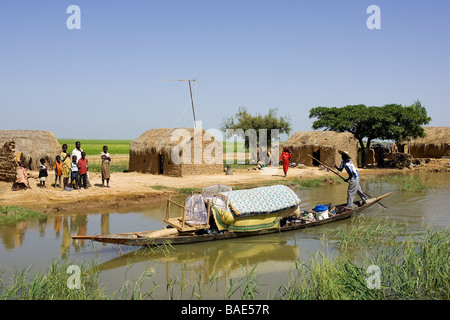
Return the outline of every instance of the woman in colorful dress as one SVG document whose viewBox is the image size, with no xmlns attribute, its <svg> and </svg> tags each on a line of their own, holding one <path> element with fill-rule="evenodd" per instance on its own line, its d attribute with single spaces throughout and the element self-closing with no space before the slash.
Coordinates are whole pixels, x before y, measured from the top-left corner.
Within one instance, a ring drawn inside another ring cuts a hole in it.
<svg viewBox="0 0 450 320">
<path fill-rule="evenodd" d="M 104 183 L 106 179 L 107 184 L 106 187 L 109 187 L 110 173 L 110 164 L 111 158 L 109 153 L 108 152 L 108 148 L 107 146 L 103 146 L 103 150 L 101 153 L 102 167 L 101 165 L 102 181 L 102 185 L 105 186 Z"/>
<path fill-rule="evenodd" d="M 68 189 L 69 179 L 71 175 L 71 157 L 69 153 L 67 151 L 67 144 L 63 144 L 62 147 L 62 151 L 60 155 L 61 161 L 62 161 L 63 175 L 63 179 L 64 191 L 67 187 Z"/>
<path fill-rule="evenodd" d="M 284 174 L 285 178 L 287 176 L 287 172 L 289 167 L 289 158 L 290 160 L 293 156 L 289 148 L 285 147 L 284 148 L 280 157 L 280 159 L 282 162 Z"/>
</svg>

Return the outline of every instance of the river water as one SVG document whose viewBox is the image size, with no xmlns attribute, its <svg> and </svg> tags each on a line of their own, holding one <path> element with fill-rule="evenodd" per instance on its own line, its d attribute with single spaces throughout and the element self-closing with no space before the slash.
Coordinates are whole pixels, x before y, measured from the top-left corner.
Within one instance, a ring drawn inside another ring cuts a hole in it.
<svg viewBox="0 0 450 320">
<path fill-rule="evenodd" d="M 255 278 L 261 299 L 271 298 L 280 287 L 290 281 L 297 262 L 308 261 L 318 250 L 334 252 L 323 234 L 324 228 L 335 228 L 341 225 L 351 223 L 350 219 L 312 228 L 276 234 L 185 245 L 153 250 L 84 241 L 73 241 L 69 235 L 118 233 L 159 229 L 164 226 L 165 204 L 151 208 L 135 208 L 121 212 L 117 211 L 87 212 L 80 211 L 69 214 L 55 214 L 41 220 L 33 220 L 10 226 L 0 226 L 0 269 L 5 271 L 4 278 L 9 270 L 31 268 L 31 272 L 45 272 L 54 259 L 68 259 L 71 264 L 80 265 L 85 262 L 95 262 L 100 268 L 99 283 L 106 287 L 108 293 L 116 292 L 125 284 L 134 282 L 144 273 L 148 276 L 142 285 L 142 291 L 154 290 L 151 299 L 224 299 L 232 288 L 236 288 L 255 266 Z M 392 195 L 382 200 L 387 209 L 377 204 L 362 212 L 369 219 L 389 219 L 408 222 L 408 233 L 420 232 L 427 224 L 438 228 L 450 226 L 450 173 L 420 173 L 420 177 L 428 183 L 432 184 L 435 188 L 421 192 L 400 191 L 388 183 L 362 181 L 362 190 L 373 196 L 393 191 Z M 329 203 L 339 204 L 346 202 L 346 183 L 298 191 L 302 209 L 309 209 L 316 204 Z M 234 297 L 239 297 L 240 291 L 236 290 Z"/>
</svg>

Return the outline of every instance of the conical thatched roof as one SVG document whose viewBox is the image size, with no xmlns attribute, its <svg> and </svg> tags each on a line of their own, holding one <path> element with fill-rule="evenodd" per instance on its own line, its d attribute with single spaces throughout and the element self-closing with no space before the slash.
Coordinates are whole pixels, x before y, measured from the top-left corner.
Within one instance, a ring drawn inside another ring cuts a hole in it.
<svg viewBox="0 0 450 320">
<path fill-rule="evenodd" d="M 151 129 L 147 131 L 137 138 L 130 143 L 130 150 L 137 152 L 146 152 L 151 151 L 159 153 L 166 151 L 170 151 L 178 142 L 172 142 L 172 133 L 177 129 L 168 129 L 164 128 L 162 129 Z"/>
<path fill-rule="evenodd" d="M 39 166 L 39 158 L 45 158 L 47 162 L 47 166 L 52 165 L 55 161 L 55 157 L 61 152 L 61 147 L 57 139 L 53 133 L 49 131 L 31 130 L 0 130 L 0 145 L 3 145 L 7 141 L 14 141 L 15 145 L 15 152 L 21 152 L 25 155 L 27 163 L 31 159 L 31 170 L 36 170 Z"/>
<path fill-rule="evenodd" d="M 345 149 L 349 143 L 353 144 L 356 140 L 353 134 L 346 132 L 322 131 L 310 131 L 306 132 L 297 132 L 292 135 L 283 145 L 294 147 L 299 147 L 305 145 L 324 146 L 335 147 L 337 148 L 342 147 L 345 151 Z"/>
</svg>

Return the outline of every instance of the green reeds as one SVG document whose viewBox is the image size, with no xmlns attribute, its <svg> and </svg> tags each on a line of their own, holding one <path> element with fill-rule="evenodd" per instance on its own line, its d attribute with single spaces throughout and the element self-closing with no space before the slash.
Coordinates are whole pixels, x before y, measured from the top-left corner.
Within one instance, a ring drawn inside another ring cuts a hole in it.
<svg viewBox="0 0 450 320">
<path fill-rule="evenodd" d="M 418 176 L 409 174 L 407 175 L 392 175 L 372 177 L 366 180 L 370 183 L 386 183 L 394 186 L 397 190 L 417 192 L 421 192 L 432 189 L 435 187 Z"/>
<path fill-rule="evenodd" d="M 91 300 L 108 299 L 109 297 L 98 284 L 98 272 L 85 272 L 87 266 L 84 263 L 80 268 L 83 280 L 79 289 L 71 288 L 68 284 L 69 278 L 72 274 L 68 270 L 70 262 L 61 263 L 55 260 L 50 266 L 47 272 L 42 274 L 38 272 L 31 274 L 31 267 L 24 270 L 14 270 L 10 272 L 10 282 L 6 284 L 3 279 L 6 277 L 4 270 L 1 274 L 0 291 L 0 299 L 5 300 Z"/>
<path fill-rule="evenodd" d="M 17 206 L 0 206 L 0 224 L 13 224 L 18 222 L 25 221 L 30 219 L 43 218 L 46 214 Z"/>
<path fill-rule="evenodd" d="M 333 258 L 320 252 L 313 257 L 310 262 L 296 265 L 297 274 L 288 285 L 281 286 L 279 291 L 281 299 L 321 299 L 344 300 L 350 299 L 365 300 L 394 300 L 417 299 L 431 299 L 448 300 L 450 296 L 450 233 L 448 229 L 437 230 L 426 227 L 424 232 L 420 234 L 405 234 L 406 228 L 393 222 L 374 220 L 359 219 L 350 226 L 333 233 L 333 244 L 339 250 L 339 255 Z M 369 283 L 373 274 L 369 271 L 371 266 L 375 266 L 379 271 L 380 288 L 375 288 Z"/>
</svg>

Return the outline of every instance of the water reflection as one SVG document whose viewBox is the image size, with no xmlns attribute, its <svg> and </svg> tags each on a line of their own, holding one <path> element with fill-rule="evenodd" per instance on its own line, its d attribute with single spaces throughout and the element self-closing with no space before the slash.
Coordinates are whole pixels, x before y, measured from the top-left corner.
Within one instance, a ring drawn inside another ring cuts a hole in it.
<svg viewBox="0 0 450 320">
<path fill-rule="evenodd" d="M 13 226 L 0 226 L 0 237 L 4 246 L 5 250 L 11 250 L 22 245 L 25 236 L 25 232 L 27 228 L 28 223 L 26 222 L 21 222 L 17 223 Z"/>
<path fill-rule="evenodd" d="M 221 278 L 227 278 L 231 277 L 234 271 L 241 270 L 243 266 L 250 266 L 261 265 L 265 262 L 293 262 L 298 259 L 299 249 L 298 245 L 293 245 L 284 240 L 278 241 L 276 239 L 265 241 L 263 238 L 251 241 L 236 241 L 232 240 L 226 241 L 216 241 L 214 246 L 201 244 L 191 245 L 180 245 L 175 248 L 171 247 L 143 248 L 110 260 L 99 265 L 100 270 L 110 270 L 134 264 L 152 261 L 152 262 L 164 264 L 166 271 L 166 277 L 170 278 L 169 268 L 178 265 L 182 272 L 189 270 L 200 276 L 200 278 L 206 280 L 213 276 Z M 271 270 L 263 270 L 259 269 L 259 271 L 267 272 Z"/>
</svg>

